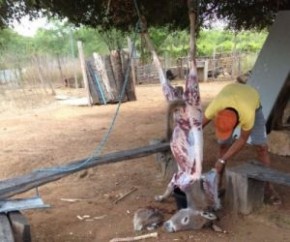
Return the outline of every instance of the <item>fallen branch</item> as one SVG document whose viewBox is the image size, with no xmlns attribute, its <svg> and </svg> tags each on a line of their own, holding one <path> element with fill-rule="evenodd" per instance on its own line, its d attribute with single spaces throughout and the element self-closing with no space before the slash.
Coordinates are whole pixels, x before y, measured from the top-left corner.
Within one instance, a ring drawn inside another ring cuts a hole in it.
<svg viewBox="0 0 290 242">
<path fill-rule="evenodd" d="M 109 241 L 111 242 L 122 242 L 135 241 L 144 239 L 149 238 L 157 238 L 158 234 L 159 233 L 155 232 L 153 233 L 147 234 L 139 236 L 132 237 L 120 238 L 114 238 Z"/>
<path fill-rule="evenodd" d="M 128 192 L 121 196 L 113 202 L 115 203 L 116 204 L 120 201 L 122 200 L 129 195 L 137 190 L 137 188 L 134 188 L 132 189 Z"/>
</svg>

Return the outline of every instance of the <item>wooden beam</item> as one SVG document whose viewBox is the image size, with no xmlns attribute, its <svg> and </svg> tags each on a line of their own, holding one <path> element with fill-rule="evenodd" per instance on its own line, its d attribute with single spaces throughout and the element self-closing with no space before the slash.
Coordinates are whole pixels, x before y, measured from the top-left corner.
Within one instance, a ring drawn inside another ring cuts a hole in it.
<svg viewBox="0 0 290 242">
<path fill-rule="evenodd" d="M 269 168 L 261 165 L 257 165 L 246 163 L 242 164 L 242 165 L 226 169 L 226 182 L 227 186 L 226 191 L 226 205 L 235 213 L 248 214 L 258 208 L 263 204 L 264 198 L 264 188 L 266 182 L 290 186 L 290 174 Z"/>
<path fill-rule="evenodd" d="M 13 234 L 12 228 L 11 228 L 9 220 L 6 214 L 2 213 L 0 215 L 0 241 L 7 242 L 14 242 L 15 240 Z"/>
<path fill-rule="evenodd" d="M 37 170 L 29 174 L 22 176 L 0 181 L 0 199 L 6 198 L 29 190 L 34 188 L 45 184 L 59 179 L 73 173 L 96 166 L 101 165 L 118 162 L 126 160 L 139 158 L 150 155 L 154 153 L 160 152 L 164 152 L 169 150 L 169 143 L 159 143 L 139 148 L 111 153 L 105 155 L 101 157 L 97 157 L 89 159 L 88 158 L 81 160 L 72 162 L 68 164 L 59 167 L 55 167 L 47 168 L 41 170 Z"/>
<path fill-rule="evenodd" d="M 244 163 L 244 164 L 228 169 L 234 172 L 248 177 L 249 178 L 255 179 L 261 181 L 269 182 L 277 184 L 285 185 L 290 186 L 290 173 L 287 173 L 269 168 L 261 165 L 257 165 L 248 163 Z"/>
</svg>

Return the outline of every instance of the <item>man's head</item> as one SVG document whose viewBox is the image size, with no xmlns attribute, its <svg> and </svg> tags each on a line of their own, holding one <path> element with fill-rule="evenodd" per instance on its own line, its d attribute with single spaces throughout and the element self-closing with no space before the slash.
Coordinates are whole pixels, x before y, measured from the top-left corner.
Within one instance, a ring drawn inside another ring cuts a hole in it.
<svg viewBox="0 0 290 242">
<path fill-rule="evenodd" d="M 230 138 L 238 122 L 238 116 L 235 110 L 231 109 L 225 109 L 218 112 L 214 120 L 215 130 L 218 140 L 223 141 L 224 141 Z"/>
</svg>

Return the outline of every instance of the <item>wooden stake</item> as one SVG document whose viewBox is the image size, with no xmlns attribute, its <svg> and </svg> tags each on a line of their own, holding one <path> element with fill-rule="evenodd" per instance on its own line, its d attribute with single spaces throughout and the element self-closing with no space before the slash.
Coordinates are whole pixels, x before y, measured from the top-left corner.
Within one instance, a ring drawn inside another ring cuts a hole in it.
<svg viewBox="0 0 290 242">
<path fill-rule="evenodd" d="M 110 240 L 110 242 L 118 242 L 131 241 L 135 241 L 144 239 L 149 238 L 156 238 L 158 237 L 158 233 L 156 232 L 152 233 L 139 236 L 132 237 L 120 238 L 115 238 Z"/>
</svg>

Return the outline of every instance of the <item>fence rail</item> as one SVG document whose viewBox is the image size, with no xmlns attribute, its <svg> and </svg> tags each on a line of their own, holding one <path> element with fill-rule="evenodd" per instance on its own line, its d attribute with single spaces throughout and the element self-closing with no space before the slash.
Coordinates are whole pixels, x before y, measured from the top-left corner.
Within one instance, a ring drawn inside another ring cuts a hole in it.
<svg viewBox="0 0 290 242">
<path fill-rule="evenodd" d="M 80 64 L 78 58 L 51 56 L 34 56 L 28 58 L 19 60 L 15 59 L 10 59 L 3 63 L 0 62 L 0 112 L 12 107 L 21 108 L 29 107 L 30 108 L 38 107 L 39 105 L 46 104 L 48 100 L 52 100 L 51 95 L 55 93 L 54 89 L 68 87 L 83 87 L 83 82 L 81 76 Z M 219 77 L 233 79 L 238 75 L 251 69 L 257 57 L 257 54 L 239 53 L 235 55 L 231 53 L 217 54 L 211 57 L 199 57 L 197 61 L 199 81 L 215 80 L 219 80 Z M 152 64 L 142 64 L 141 60 L 137 58 L 134 60 L 136 79 L 136 84 L 159 83 L 159 78 L 157 72 Z M 188 57 L 172 58 L 167 57 L 165 58 L 160 57 L 164 71 L 170 69 L 178 79 L 184 79 L 188 72 Z"/>
</svg>

